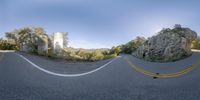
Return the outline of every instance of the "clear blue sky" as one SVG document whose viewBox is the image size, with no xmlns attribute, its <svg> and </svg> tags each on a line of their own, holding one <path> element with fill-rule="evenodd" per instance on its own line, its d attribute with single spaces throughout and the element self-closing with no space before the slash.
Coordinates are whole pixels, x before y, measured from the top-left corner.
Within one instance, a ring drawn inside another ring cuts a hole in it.
<svg viewBox="0 0 200 100">
<path fill-rule="evenodd" d="M 70 46 L 74 47 L 95 48 L 102 48 L 125 43 L 133 39 L 137 36 L 142 36 L 147 37 L 151 36 L 156 32 L 165 27 L 171 27 L 175 24 L 180 24 L 183 26 L 188 27 L 194 30 L 199 33 L 200 31 L 200 0 L 0 0 L 0 37 L 2 37 L 5 32 L 14 30 L 15 29 L 27 26 L 39 26 L 44 27 L 49 34 L 56 32 L 69 32 L 69 38 Z"/>
</svg>

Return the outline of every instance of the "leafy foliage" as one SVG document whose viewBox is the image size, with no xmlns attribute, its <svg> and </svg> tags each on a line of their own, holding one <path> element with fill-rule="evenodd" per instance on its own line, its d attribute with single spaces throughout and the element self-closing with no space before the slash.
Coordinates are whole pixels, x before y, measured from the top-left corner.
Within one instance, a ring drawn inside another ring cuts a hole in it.
<svg viewBox="0 0 200 100">
<path fill-rule="evenodd" d="M 12 43 L 7 40 L 0 39 L 0 50 L 16 50 L 17 49 L 16 45 Z"/>
<path fill-rule="evenodd" d="M 24 27 L 26 28 L 16 29 L 14 31 L 10 32 L 6 32 L 5 34 L 8 40 L 9 39 L 14 41 L 16 46 L 18 47 L 16 48 L 22 49 L 25 44 L 28 48 L 29 48 L 31 52 L 37 53 L 38 45 L 43 44 L 47 42 L 48 42 L 50 47 L 51 44 L 43 38 L 47 37 L 48 39 L 46 40 L 50 40 L 50 39 L 46 33 L 46 31 L 41 27 Z"/>
<path fill-rule="evenodd" d="M 146 41 L 147 40 L 143 37 L 135 37 L 137 38 L 129 42 L 124 45 L 119 46 L 121 47 L 121 52 L 123 53 L 130 54 L 135 51 L 138 47 L 143 45 Z"/>
<path fill-rule="evenodd" d="M 119 47 L 112 47 L 111 51 L 110 49 L 110 54 L 112 54 L 116 55 L 116 56 L 120 54 L 121 50 L 122 49 L 118 46 Z"/>
<path fill-rule="evenodd" d="M 197 39 L 192 42 L 192 47 L 190 48 L 195 49 L 196 49 L 200 50 L 200 37 L 197 38 Z"/>
<path fill-rule="evenodd" d="M 107 59 L 112 58 L 117 56 L 115 54 L 111 54 L 110 51 L 110 50 L 94 49 L 80 49 L 70 48 L 66 48 L 63 50 L 63 54 L 59 56 L 57 55 L 51 55 L 50 57 L 60 58 L 68 60 L 79 61 L 95 61 Z"/>
</svg>

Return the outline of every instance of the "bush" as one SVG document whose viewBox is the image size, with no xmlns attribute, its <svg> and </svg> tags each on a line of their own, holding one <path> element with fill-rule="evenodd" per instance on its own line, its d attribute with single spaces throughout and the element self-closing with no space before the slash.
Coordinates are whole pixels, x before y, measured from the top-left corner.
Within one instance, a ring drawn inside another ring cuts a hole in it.
<svg viewBox="0 0 200 100">
<path fill-rule="evenodd" d="M 13 44 L 6 40 L 0 39 L 0 50 L 17 50 L 17 46 L 14 44 Z"/>
<path fill-rule="evenodd" d="M 112 49 L 110 51 L 111 56 L 112 54 L 117 55 L 119 55 L 120 51 L 121 53 L 121 48 L 119 47 L 112 47 Z"/>
<path fill-rule="evenodd" d="M 106 55 L 105 54 L 104 59 L 108 59 L 117 57 L 117 55 L 116 54 L 112 54 L 110 55 Z"/>
<path fill-rule="evenodd" d="M 123 53 L 130 54 L 135 51 L 138 47 L 142 46 L 146 41 L 147 40 L 143 37 L 137 37 L 137 38 L 129 42 L 124 45 L 121 46 L 121 52 Z"/>
<path fill-rule="evenodd" d="M 200 39 L 199 36 L 196 40 L 192 41 L 191 49 L 192 47 L 192 49 L 196 49 L 200 50 Z"/>
<path fill-rule="evenodd" d="M 80 49 L 68 48 L 64 50 L 64 53 L 62 57 L 63 58 L 67 60 L 78 61 L 96 61 L 105 59 L 109 59 L 117 56 L 115 55 L 117 54 L 110 54 L 110 51 L 108 50 L 98 50 L 84 49 Z"/>
<path fill-rule="evenodd" d="M 104 59 L 104 55 L 101 53 L 103 52 L 101 52 L 97 50 L 98 51 L 96 51 L 92 53 L 92 57 L 90 59 L 91 61 L 95 61 Z"/>
</svg>

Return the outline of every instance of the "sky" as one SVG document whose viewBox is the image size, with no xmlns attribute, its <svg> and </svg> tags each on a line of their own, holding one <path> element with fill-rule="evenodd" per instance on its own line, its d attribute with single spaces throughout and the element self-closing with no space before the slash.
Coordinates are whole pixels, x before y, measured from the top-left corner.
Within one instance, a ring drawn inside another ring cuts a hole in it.
<svg viewBox="0 0 200 100">
<path fill-rule="evenodd" d="M 188 27 L 195 31 L 200 35 L 200 5 L 200 0 L 0 0 L 0 37 L 3 37 L 5 32 L 13 31 L 15 29 L 26 27 L 34 27 L 39 26 L 44 28 L 49 35 L 55 32 L 68 32 L 69 46 L 77 48 L 112 48 L 110 47 L 126 43 L 131 40 L 133 40 L 137 36 L 150 37 L 163 28 L 172 28 L 176 24 L 180 24 L 184 27 Z"/>
</svg>

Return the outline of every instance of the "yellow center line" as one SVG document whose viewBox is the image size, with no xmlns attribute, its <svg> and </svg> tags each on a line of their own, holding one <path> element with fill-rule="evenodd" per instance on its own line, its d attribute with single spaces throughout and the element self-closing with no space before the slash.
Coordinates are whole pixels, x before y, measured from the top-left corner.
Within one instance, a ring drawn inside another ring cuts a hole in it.
<svg viewBox="0 0 200 100">
<path fill-rule="evenodd" d="M 193 70 L 199 65 L 200 65 L 200 60 L 197 62 L 193 64 L 192 65 L 192 66 L 181 71 L 173 73 L 158 73 L 160 74 L 146 70 L 138 66 L 131 62 L 128 58 L 124 58 L 125 60 L 126 61 L 127 61 L 130 66 L 136 70 L 136 71 L 148 76 L 156 77 L 160 78 L 164 78 L 177 77 L 192 71 Z"/>
</svg>

